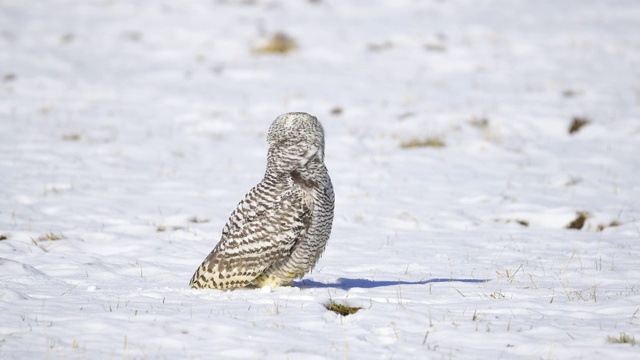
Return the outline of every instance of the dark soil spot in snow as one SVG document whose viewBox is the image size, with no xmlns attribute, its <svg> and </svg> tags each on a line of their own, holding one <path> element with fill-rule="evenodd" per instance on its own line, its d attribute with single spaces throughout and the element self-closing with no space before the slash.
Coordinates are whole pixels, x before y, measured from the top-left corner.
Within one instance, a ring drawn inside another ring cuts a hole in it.
<svg viewBox="0 0 640 360">
<path fill-rule="evenodd" d="M 591 120 L 587 118 L 583 117 L 574 117 L 571 124 L 569 128 L 569 134 L 572 135 L 577 132 L 579 131 L 585 126 L 591 123 Z"/>
<path fill-rule="evenodd" d="M 582 179 L 578 178 L 571 177 L 565 184 L 565 186 L 574 186 L 582 182 Z"/>
<path fill-rule="evenodd" d="M 373 52 L 377 52 L 390 49 L 394 46 L 392 42 L 388 41 L 382 43 L 370 44 L 367 46 L 368 50 Z"/>
<path fill-rule="evenodd" d="M 611 221 L 608 225 L 604 224 L 602 224 L 598 225 L 597 229 L 598 231 L 602 231 L 607 228 L 610 227 L 616 227 L 622 225 L 621 223 L 615 220 L 613 221 Z"/>
<path fill-rule="evenodd" d="M 568 229 L 577 229 L 579 230 L 583 228 L 585 223 L 586 219 L 590 217 L 590 214 L 586 212 L 577 212 L 577 217 L 570 223 L 565 227 Z"/>
<path fill-rule="evenodd" d="M 529 223 L 527 220 L 519 219 L 495 219 L 496 222 L 504 222 L 508 223 L 515 222 L 520 225 L 526 227 L 530 226 L 529 225 Z"/>
<path fill-rule="evenodd" d="M 81 135 L 76 133 L 72 133 L 68 134 L 64 134 L 62 137 L 63 140 L 72 142 L 81 140 Z"/>
<path fill-rule="evenodd" d="M 479 118 L 474 116 L 467 121 L 469 125 L 480 129 L 484 129 L 488 128 L 490 123 L 488 118 L 481 117 Z"/>
<path fill-rule="evenodd" d="M 67 33 L 61 37 L 61 44 L 65 45 L 73 42 L 75 38 L 75 35 L 71 33 Z"/>
<path fill-rule="evenodd" d="M 582 94 L 582 91 L 575 90 L 571 89 L 567 89 L 562 92 L 562 96 L 566 98 L 572 98 L 578 96 Z"/>
</svg>

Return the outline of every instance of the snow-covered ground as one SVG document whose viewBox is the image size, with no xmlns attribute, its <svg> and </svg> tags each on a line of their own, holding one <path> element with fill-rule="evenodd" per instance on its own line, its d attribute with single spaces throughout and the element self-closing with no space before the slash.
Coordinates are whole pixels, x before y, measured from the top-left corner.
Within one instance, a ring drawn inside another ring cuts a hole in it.
<svg viewBox="0 0 640 360">
<path fill-rule="evenodd" d="M 638 1 L 409 1 L 86 1 L 0 0 L 0 359 L 71 358 L 217 358 L 320 359 L 324 358 L 639 359 L 640 347 L 608 341 L 624 334 L 640 339 L 640 7 Z M 291 288 L 211 291 L 189 289 L 189 277 L 218 240 L 222 226 L 239 200 L 264 175 L 267 129 L 274 117 L 289 111 L 307 111 L 323 121 L 327 138 L 326 160 L 336 191 L 335 223 L 328 248 L 315 270 Z M 277 32 L 293 38 L 298 47 L 284 55 L 259 52 Z M 324 308 L 331 300 L 363 309 L 344 318 Z M 566 229 L 580 211 L 588 214 L 582 229 Z M 572 135 L 567 130 L 575 117 L 591 121 Z M 443 147 L 409 146 L 429 139 L 445 143 Z"/>
</svg>

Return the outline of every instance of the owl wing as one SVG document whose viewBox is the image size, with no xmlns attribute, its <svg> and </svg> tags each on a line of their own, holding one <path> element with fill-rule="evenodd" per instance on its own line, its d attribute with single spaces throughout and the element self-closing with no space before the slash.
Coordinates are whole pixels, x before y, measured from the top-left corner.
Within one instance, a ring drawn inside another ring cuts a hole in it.
<svg viewBox="0 0 640 360">
<path fill-rule="evenodd" d="M 222 289 L 242 287 L 248 285 L 268 267 L 288 256 L 296 241 L 304 236 L 310 224 L 313 207 L 313 199 L 308 193 L 297 187 L 292 187 L 274 197 L 258 196 L 265 193 L 258 184 L 248 193 L 244 200 L 239 203 L 223 229 L 222 238 L 196 271 L 190 282 L 192 288 L 209 288 Z"/>
</svg>

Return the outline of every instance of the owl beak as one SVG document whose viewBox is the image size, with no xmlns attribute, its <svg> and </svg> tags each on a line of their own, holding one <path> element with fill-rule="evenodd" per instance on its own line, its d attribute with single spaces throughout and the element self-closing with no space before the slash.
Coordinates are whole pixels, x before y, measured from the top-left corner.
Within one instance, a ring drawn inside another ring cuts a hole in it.
<svg viewBox="0 0 640 360">
<path fill-rule="evenodd" d="M 321 158 L 319 159 L 322 160 L 322 155 L 319 148 L 314 146 L 308 148 L 306 152 L 303 156 L 301 160 L 301 166 L 303 167 L 307 165 L 313 158 L 317 156 Z"/>
</svg>

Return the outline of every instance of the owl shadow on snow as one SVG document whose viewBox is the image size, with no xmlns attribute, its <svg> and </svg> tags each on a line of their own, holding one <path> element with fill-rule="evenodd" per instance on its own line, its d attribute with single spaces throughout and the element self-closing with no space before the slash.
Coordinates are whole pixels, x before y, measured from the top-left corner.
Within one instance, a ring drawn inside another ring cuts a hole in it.
<svg viewBox="0 0 640 360">
<path fill-rule="evenodd" d="M 339 278 L 336 283 L 324 283 L 306 279 L 308 280 L 295 281 L 294 286 L 302 288 L 333 288 L 347 290 L 355 288 L 364 288 L 366 289 L 382 287 L 404 285 L 421 285 L 433 283 L 448 282 L 481 283 L 489 281 L 488 279 L 466 279 L 444 278 L 436 278 L 418 281 L 392 281 L 361 279 Z"/>
</svg>

